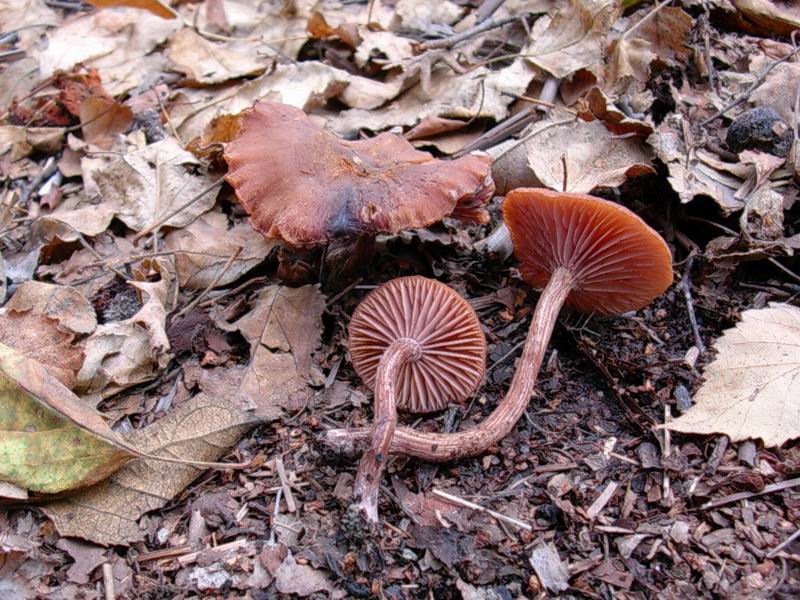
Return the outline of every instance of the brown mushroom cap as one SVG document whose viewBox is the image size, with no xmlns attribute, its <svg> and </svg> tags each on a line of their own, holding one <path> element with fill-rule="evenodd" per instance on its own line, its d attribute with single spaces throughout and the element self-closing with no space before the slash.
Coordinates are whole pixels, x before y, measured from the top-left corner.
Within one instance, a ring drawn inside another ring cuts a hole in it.
<svg viewBox="0 0 800 600">
<path fill-rule="evenodd" d="M 565 304 L 581 311 L 603 314 L 618 314 L 643 307 L 669 287 L 673 279 L 671 253 L 661 236 L 631 211 L 617 204 L 584 194 L 562 193 L 544 189 L 522 188 L 508 192 L 503 205 L 504 219 L 509 228 L 523 279 L 534 287 L 544 287 L 557 267 L 566 267 L 574 274 L 576 283 Z"/>
<path fill-rule="evenodd" d="M 426 226 L 448 216 L 478 223 L 488 222 L 488 214 L 483 207 L 494 191 L 489 155 L 470 155 L 451 161 L 436 160 L 428 153 L 416 150 L 407 140 L 394 134 L 384 133 L 370 139 L 355 141 L 342 140 L 319 126 L 300 110 L 284 104 L 262 101 L 242 114 L 238 136 L 226 148 L 224 155 L 229 167 L 226 179 L 233 186 L 255 229 L 272 238 L 282 239 L 293 246 L 311 246 L 325 243 L 335 238 L 398 232 L 405 229 Z"/>
<path fill-rule="evenodd" d="M 355 309 L 349 328 L 349 348 L 353 365 L 357 373 L 368 386 L 374 387 L 377 368 L 384 352 L 396 339 L 411 338 L 421 345 L 421 354 L 419 359 L 404 366 L 397 387 L 397 409 L 418 413 L 430 412 L 443 409 L 451 402 L 462 402 L 478 387 L 485 373 L 486 342 L 477 316 L 468 303 L 452 289 L 437 281 L 419 276 L 410 276 L 391 280 L 370 293 Z"/>
</svg>

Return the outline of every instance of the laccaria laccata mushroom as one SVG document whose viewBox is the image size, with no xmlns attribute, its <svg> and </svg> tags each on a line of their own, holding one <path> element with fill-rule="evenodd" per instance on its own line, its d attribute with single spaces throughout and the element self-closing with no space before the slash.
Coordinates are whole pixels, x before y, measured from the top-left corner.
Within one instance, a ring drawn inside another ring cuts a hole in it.
<svg viewBox="0 0 800 600">
<path fill-rule="evenodd" d="M 237 137 L 226 146 L 224 156 L 229 168 L 226 179 L 232 185 L 254 228 L 269 238 L 278 239 L 295 248 L 308 248 L 337 243 L 370 249 L 373 236 L 427 226 L 449 216 L 466 222 L 487 223 L 489 218 L 484 206 L 494 192 L 490 157 L 482 152 L 450 161 L 435 159 L 428 153 L 417 150 L 401 136 L 384 132 L 371 139 L 346 141 L 324 129 L 299 109 L 279 103 L 261 101 L 242 113 Z"/>
<path fill-rule="evenodd" d="M 603 315 L 618 314 L 642 308 L 668 288 L 672 281 L 671 253 L 665 241 L 635 214 L 618 204 L 587 195 L 555 192 L 545 189 L 524 188 L 511 191 L 506 197 L 503 207 L 504 219 L 510 230 L 516 256 L 523 279 L 534 287 L 544 288 L 533 315 L 522 354 L 508 392 L 492 413 L 474 429 L 448 434 L 424 433 L 405 427 L 397 428 L 389 451 L 432 461 L 444 461 L 480 454 L 510 432 L 528 405 L 545 351 L 562 305 L 581 311 Z M 338 429 L 326 431 L 321 440 L 336 450 L 350 452 L 367 436 L 365 431 Z"/>
<path fill-rule="evenodd" d="M 393 279 L 372 291 L 355 310 L 349 326 L 349 350 L 354 368 L 365 383 L 374 390 L 374 419 L 369 447 L 361 459 L 354 488 L 359 507 L 370 521 L 378 521 L 377 504 L 380 476 L 388 454 L 397 421 L 397 409 L 415 413 L 424 413 L 441 410 L 449 404 L 462 402 L 478 387 L 485 373 L 486 342 L 477 316 L 465 300 L 449 287 L 435 280 L 417 276 Z"/>
</svg>

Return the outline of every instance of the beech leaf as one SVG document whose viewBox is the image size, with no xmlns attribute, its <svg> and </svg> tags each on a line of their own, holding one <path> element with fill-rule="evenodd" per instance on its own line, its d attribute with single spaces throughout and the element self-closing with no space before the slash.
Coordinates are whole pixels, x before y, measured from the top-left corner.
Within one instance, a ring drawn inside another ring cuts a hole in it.
<svg viewBox="0 0 800 600">
<path fill-rule="evenodd" d="M 766 446 L 777 446 L 800 436 L 800 404 L 797 400 L 800 395 L 800 309 L 789 305 L 773 303 L 768 308 L 748 310 L 742 313 L 742 319 L 734 328 L 726 330 L 714 345 L 718 353 L 717 358 L 704 369 L 706 380 L 694 397 L 695 404 L 683 415 L 668 425 L 669 429 L 679 432 L 705 434 L 718 433 L 727 435 L 733 442 L 760 437 Z"/>
</svg>

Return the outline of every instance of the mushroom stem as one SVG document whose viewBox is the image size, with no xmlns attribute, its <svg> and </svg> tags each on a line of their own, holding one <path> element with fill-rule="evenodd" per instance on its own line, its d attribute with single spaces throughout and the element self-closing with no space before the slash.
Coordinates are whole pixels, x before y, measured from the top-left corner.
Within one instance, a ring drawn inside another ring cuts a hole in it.
<svg viewBox="0 0 800 600">
<path fill-rule="evenodd" d="M 396 387 L 403 367 L 408 363 L 419 359 L 421 352 L 420 342 L 410 338 L 399 338 L 391 344 L 381 358 L 376 375 L 373 425 L 370 434 L 370 445 L 361 460 L 354 486 L 354 497 L 359 500 L 359 506 L 369 521 L 378 522 L 378 495 L 381 472 L 388 456 L 397 421 L 396 398 Z"/>
<path fill-rule="evenodd" d="M 419 432 L 407 427 L 397 428 L 388 448 L 390 453 L 412 456 L 433 462 L 442 462 L 480 454 L 508 434 L 525 411 L 534 388 L 542 361 L 561 308 L 576 284 L 576 277 L 570 269 L 559 267 L 553 273 L 542 293 L 534 312 L 518 367 L 506 396 L 489 416 L 475 428 L 465 431 L 448 434 Z M 351 453 L 369 433 L 365 430 L 332 429 L 323 434 L 321 441 L 333 449 Z M 376 404 L 379 399 L 376 391 Z M 373 449 L 375 439 L 373 434 Z"/>
</svg>

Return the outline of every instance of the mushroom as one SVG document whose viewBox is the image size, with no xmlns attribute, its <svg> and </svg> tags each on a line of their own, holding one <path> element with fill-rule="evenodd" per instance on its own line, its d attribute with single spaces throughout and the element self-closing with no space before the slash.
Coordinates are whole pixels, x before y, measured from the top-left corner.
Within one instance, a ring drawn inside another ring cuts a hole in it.
<svg viewBox="0 0 800 600">
<path fill-rule="evenodd" d="M 484 206 L 494 192 L 490 157 L 484 153 L 474 154 L 450 161 L 434 159 L 429 153 L 416 150 L 407 140 L 395 134 L 382 133 L 373 138 L 355 141 L 343 140 L 319 126 L 301 110 L 284 104 L 261 101 L 242 113 L 237 137 L 227 145 L 224 155 L 229 167 L 226 177 L 246 211 L 250 214 L 252 227 L 270 238 L 279 239 L 296 248 L 311 248 L 335 242 L 371 239 L 378 233 L 394 234 L 407 229 L 427 226 L 448 216 L 469 222 L 487 223 L 489 218 Z"/>
<path fill-rule="evenodd" d="M 370 521 L 378 520 L 377 502 L 380 476 L 396 426 L 398 409 L 419 414 L 441 410 L 449 404 L 462 402 L 478 387 L 485 373 L 486 342 L 477 316 L 468 303 L 452 289 L 437 281 L 419 276 L 409 276 L 389 281 L 373 291 L 359 304 L 352 317 L 349 329 L 349 349 L 353 366 L 363 381 L 375 391 L 374 417 L 369 448 L 361 459 L 353 493 L 359 501 L 358 506 Z"/>
<path fill-rule="evenodd" d="M 450 434 L 422 433 L 409 428 L 398 428 L 392 441 L 390 452 L 413 456 L 432 461 L 444 461 L 479 454 L 509 433 L 526 408 L 534 388 L 539 369 L 561 307 L 565 304 L 579 311 L 610 315 L 640 309 L 666 290 L 672 282 L 671 254 L 668 246 L 660 236 L 631 211 L 617 204 L 587 195 L 555 192 L 546 189 L 522 188 L 511 191 L 506 197 L 503 207 L 504 218 L 509 228 L 523 279 L 532 286 L 544 288 L 533 315 L 520 361 L 507 394 L 491 414 L 474 429 Z M 321 441 L 338 450 L 351 452 L 367 434 L 362 430 L 327 430 Z"/>
</svg>

